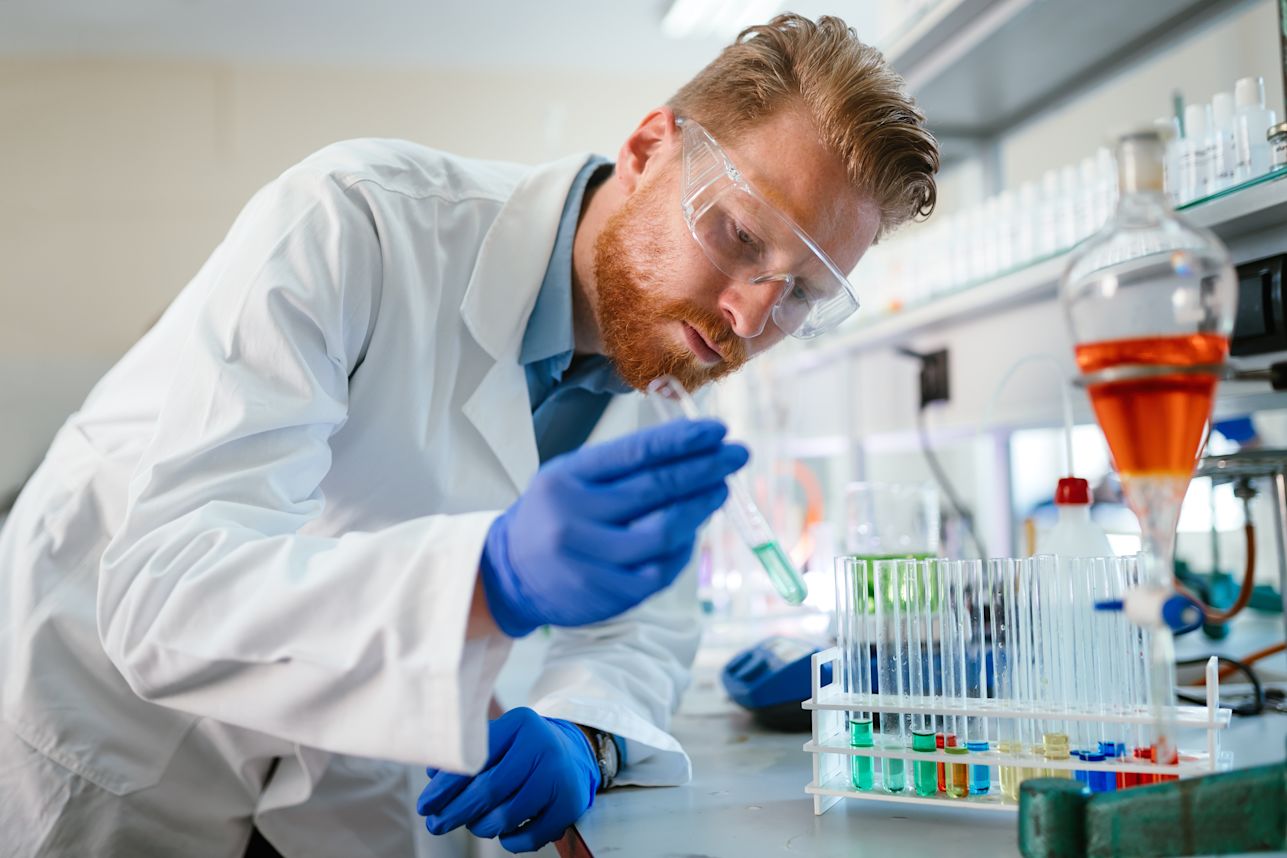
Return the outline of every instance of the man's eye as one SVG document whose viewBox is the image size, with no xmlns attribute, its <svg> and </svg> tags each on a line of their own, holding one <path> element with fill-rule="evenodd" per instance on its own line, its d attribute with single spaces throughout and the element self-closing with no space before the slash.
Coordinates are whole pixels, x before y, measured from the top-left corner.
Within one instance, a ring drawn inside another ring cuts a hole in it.
<svg viewBox="0 0 1287 858">
<path fill-rule="evenodd" d="M 745 230 L 740 227 L 736 227 L 736 235 L 739 241 L 745 244 L 752 244 L 754 241 L 753 237 Z"/>
</svg>

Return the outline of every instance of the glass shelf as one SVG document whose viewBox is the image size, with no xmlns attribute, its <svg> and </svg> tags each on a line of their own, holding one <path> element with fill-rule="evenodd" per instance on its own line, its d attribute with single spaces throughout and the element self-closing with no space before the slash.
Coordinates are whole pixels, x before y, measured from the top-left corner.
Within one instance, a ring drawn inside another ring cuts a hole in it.
<svg viewBox="0 0 1287 858">
<path fill-rule="evenodd" d="M 929 298 L 903 305 L 899 310 L 865 319 L 847 327 L 847 331 L 856 333 L 911 311 L 932 306 L 945 299 L 1040 267 L 1055 259 L 1067 256 L 1075 245 L 1033 259 L 987 276 L 971 280 L 943 291 Z M 1190 213 L 1214 201 L 1226 199 L 1252 188 L 1273 183 L 1287 176 L 1287 166 L 1283 166 L 1262 175 L 1206 196 L 1198 198 L 1175 208 L 1179 213 Z"/>
<path fill-rule="evenodd" d="M 1273 169 L 1269 172 L 1217 192 L 1198 198 L 1176 207 L 1177 212 L 1188 212 L 1207 203 L 1229 197 L 1247 189 L 1261 185 L 1268 184 L 1287 176 L 1287 165 Z"/>
<path fill-rule="evenodd" d="M 988 312 L 1055 294 L 1070 247 L 986 277 L 976 279 L 917 302 L 909 302 L 896 311 L 866 316 L 862 310 L 831 336 L 801 344 L 784 355 L 776 375 L 787 376 L 813 367 L 839 353 L 863 350 L 904 339 L 922 329 L 950 320 L 958 322 Z M 1219 192 L 1188 203 L 1177 209 L 1201 226 L 1212 229 L 1227 242 L 1249 232 L 1287 223 L 1287 182 L 1276 188 L 1268 188 L 1287 178 L 1287 167 L 1283 167 Z"/>
</svg>

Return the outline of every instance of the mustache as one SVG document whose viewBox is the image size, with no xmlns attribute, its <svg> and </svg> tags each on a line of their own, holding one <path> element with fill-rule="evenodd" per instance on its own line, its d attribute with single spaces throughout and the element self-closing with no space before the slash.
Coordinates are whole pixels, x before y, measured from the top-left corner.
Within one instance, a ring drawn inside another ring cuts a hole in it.
<svg viewBox="0 0 1287 858">
<path fill-rule="evenodd" d="M 734 332 L 719 313 L 705 310 L 686 304 L 672 308 L 673 312 L 668 314 L 697 329 L 719 352 L 725 363 L 736 365 L 743 363 L 746 358 L 746 345 L 744 340 Z"/>
</svg>

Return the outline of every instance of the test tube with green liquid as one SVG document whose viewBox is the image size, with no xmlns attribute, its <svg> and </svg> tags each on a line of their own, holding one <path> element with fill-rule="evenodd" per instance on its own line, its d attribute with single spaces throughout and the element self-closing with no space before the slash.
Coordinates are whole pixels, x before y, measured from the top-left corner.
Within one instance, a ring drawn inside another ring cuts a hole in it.
<svg viewBox="0 0 1287 858">
<path fill-rule="evenodd" d="M 871 692 L 871 650 L 873 619 L 871 615 L 869 563 L 859 558 L 845 557 L 837 560 L 841 573 L 838 577 L 837 603 L 841 619 L 837 631 L 844 639 L 841 653 L 843 691 L 864 700 L 869 699 Z M 849 742 L 852 748 L 873 748 L 873 719 L 870 710 L 855 710 L 848 713 Z M 857 790 L 870 791 L 874 788 L 873 757 L 855 755 L 850 757 L 851 785 Z"/>
<path fill-rule="evenodd" d="M 873 563 L 875 610 L 875 643 L 878 691 L 881 701 L 901 706 L 906 701 L 906 654 L 903 637 L 899 634 L 903 603 L 899 580 L 899 560 L 878 560 Z M 883 711 L 880 715 L 881 749 L 902 753 L 906 750 L 906 716 L 898 712 Z M 902 793 L 906 785 L 904 759 L 883 756 L 881 764 L 883 786 L 887 792 Z"/>
<path fill-rule="evenodd" d="M 740 474 L 733 474 L 727 479 L 729 499 L 723 508 L 741 538 L 757 559 L 780 596 L 791 605 L 800 605 L 807 596 L 807 585 L 784 551 L 753 499 L 750 491 Z M 650 383 L 648 389 L 649 396 L 658 412 L 666 419 L 681 417 L 695 420 L 703 417 L 700 409 L 681 383 L 671 376 L 661 376 Z"/>
<path fill-rule="evenodd" d="M 898 561 L 902 591 L 906 594 L 906 608 L 904 618 L 908 642 L 908 674 L 911 703 L 917 710 L 910 716 L 913 751 L 933 754 L 936 750 L 934 716 L 923 711 L 931 706 L 933 665 L 932 618 L 930 611 L 930 563 L 911 560 Z M 930 796 L 937 792 L 937 765 L 935 761 L 913 762 L 914 787 L 917 795 Z"/>
</svg>

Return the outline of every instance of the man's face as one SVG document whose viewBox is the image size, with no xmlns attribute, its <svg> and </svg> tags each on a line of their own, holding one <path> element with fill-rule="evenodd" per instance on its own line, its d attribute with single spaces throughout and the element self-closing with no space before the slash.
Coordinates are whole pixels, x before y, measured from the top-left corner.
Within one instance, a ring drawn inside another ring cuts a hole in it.
<svg viewBox="0 0 1287 858">
<path fill-rule="evenodd" d="M 646 165 L 634 190 L 609 220 L 596 241 L 594 266 L 598 297 L 597 313 L 605 347 L 626 383 L 643 390 L 653 378 L 670 373 L 691 391 L 733 371 L 786 336 L 772 323 L 771 312 L 784 287 L 777 281 L 755 284 L 732 280 L 713 265 L 693 238 L 681 213 L 681 138 L 674 132 Z M 725 150 L 754 188 L 809 234 L 843 271 L 851 271 L 873 240 L 880 221 L 875 203 L 852 190 L 842 163 L 819 143 L 810 119 L 801 112 L 787 112 L 769 118 Z"/>
</svg>

